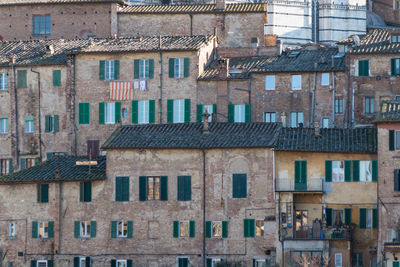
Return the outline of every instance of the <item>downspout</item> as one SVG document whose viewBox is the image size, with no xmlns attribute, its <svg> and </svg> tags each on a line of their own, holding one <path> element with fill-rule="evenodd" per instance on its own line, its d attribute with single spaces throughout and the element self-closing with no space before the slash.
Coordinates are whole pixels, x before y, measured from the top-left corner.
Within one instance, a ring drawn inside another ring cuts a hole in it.
<svg viewBox="0 0 400 267">
<path fill-rule="evenodd" d="M 250 114 L 252 114 L 251 109 L 252 104 L 251 101 L 252 100 L 251 95 L 252 79 L 251 75 L 249 79 L 248 90 L 249 94 L 249 98 L 248 102 L 249 100 L 250 110 Z M 256 119 L 255 117 L 253 121 L 254 121 L 255 123 Z M 250 116 L 250 122 L 252 121 Z"/>
<path fill-rule="evenodd" d="M 203 232 L 203 238 L 202 242 L 203 242 L 202 250 L 202 254 L 203 266 L 206 267 L 206 258 L 205 254 L 206 250 L 206 235 L 205 231 L 206 217 L 206 154 L 204 149 L 202 149 L 203 167 Z"/>
<path fill-rule="evenodd" d="M 32 67 L 30 71 L 36 74 L 37 74 L 38 78 L 38 129 L 39 147 L 39 157 L 41 161 L 42 159 L 42 148 L 41 129 L 41 93 L 40 72 L 32 70 L 34 69 Z"/>
<path fill-rule="evenodd" d="M 355 100 L 354 102 L 355 88 L 353 83 L 352 85 L 352 97 L 351 104 L 352 108 L 351 115 L 351 126 L 354 127 L 354 112 Z"/>
<path fill-rule="evenodd" d="M 161 49 L 162 47 L 162 39 L 160 34 L 159 39 L 159 62 L 160 66 L 159 75 L 159 123 L 161 124 L 163 120 L 162 119 L 162 106 L 163 92 L 162 87 L 163 89 L 163 54 Z"/>
<path fill-rule="evenodd" d="M 189 15 L 190 19 L 190 36 L 193 36 L 193 14 L 190 13 Z"/>
<path fill-rule="evenodd" d="M 73 92 L 72 90 L 73 96 L 73 110 L 71 113 L 71 117 L 73 114 L 73 129 L 75 138 L 74 147 L 74 153 L 75 157 L 77 155 L 78 143 L 78 128 L 76 124 L 75 113 L 76 115 L 76 58 L 74 54 L 72 58 L 73 70 Z"/>
<path fill-rule="evenodd" d="M 19 162 L 19 143 L 18 124 L 18 104 L 16 79 L 16 72 L 14 62 L 12 66 L 13 74 L 14 86 L 13 86 L 15 97 L 15 120 L 15 146 L 16 152 L 15 150 L 16 162 L 12 165 L 17 166 L 18 166 Z"/>
<path fill-rule="evenodd" d="M 62 194 L 63 194 L 62 187 L 63 182 L 60 182 L 59 185 L 59 223 L 58 221 L 59 226 L 58 233 L 59 231 L 58 251 L 57 255 L 58 254 L 61 254 L 61 250 L 62 246 L 61 247 L 62 237 L 62 202 L 63 199 Z"/>
<path fill-rule="evenodd" d="M 335 126 L 335 72 L 332 72 L 332 125 L 334 129 Z"/>
<path fill-rule="evenodd" d="M 314 125 L 314 121 L 315 105 L 315 101 L 316 85 L 316 72 L 314 72 L 313 88 L 312 92 L 312 96 L 311 111 L 311 121 L 310 121 L 312 126 Z"/>
</svg>

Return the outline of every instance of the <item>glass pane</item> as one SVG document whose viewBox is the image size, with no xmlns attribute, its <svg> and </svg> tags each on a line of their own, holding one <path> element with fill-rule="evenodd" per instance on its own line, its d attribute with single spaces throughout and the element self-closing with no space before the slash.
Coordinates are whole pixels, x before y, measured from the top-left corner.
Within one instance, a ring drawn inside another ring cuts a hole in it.
<svg viewBox="0 0 400 267">
<path fill-rule="evenodd" d="M 147 199 L 149 200 L 153 200 L 154 198 L 154 178 L 152 177 L 148 177 L 147 184 Z"/>
<path fill-rule="evenodd" d="M 180 123 L 184 122 L 184 100 L 174 100 L 173 106 L 174 104 L 173 117 L 173 122 L 176 123 Z"/>
<path fill-rule="evenodd" d="M 34 34 L 39 34 L 39 27 L 40 25 L 39 16 L 34 16 Z"/>
<path fill-rule="evenodd" d="M 154 180 L 154 199 L 156 200 L 160 200 L 160 177 L 155 177 Z"/>
<path fill-rule="evenodd" d="M 322 73 L 321 76 L 321 85 L 329 85 L 329 73 Z"/>
<path fill-rule="evenodd" d="M 304 124 L 303 113 L 302 112 L 298 112 L 298 126 L 300 123 Z"/>
<path fill-rule="evenodd" d="M 50 34 L 50 26 L 51 28 L 50 20 L 50 16 L 46 16 L 46 25 L 45 23 L 46 27 L 46 34 Z"/>
<path fill-rule="evenodd" d="M 370 161 L 360 161 L 360 181 L 362 181 L 367 182 L 372 181 L 372 162 Z"/>
<path fill-rule="evenodd" d="M 332 225 L 339 226 L 341 226 L 343 223 L 343 210 L 333 210 L 332 223 Z"/>
<path fill-rule="evenodd" d="M 344 180 L 344 162 L 342 161 L 332 161 L 332 181 L 335 182 L 343 182 Z"/>
<path fill-rule="evenodd" d="M 256 236 L 263 236 L 264 234 L 264 220 L 256 220 Z"/>
<path fill-rule="evenodd" d="M 212 237 L 222 237 L 222 223 L 220 222 L 212 222 Z"/>
<path fill-rule="evenodd" d="M 291 112 L 290 115 L 290 127 L 297 127 L 297 113 L 295 112 Z"/>
<path fill-rule="evenodd" d="M 396 139 L 396 149 L 400 149 L 400 131 L 396 131 L 395 133 Z"/>
<path fill-rule="evenodd" d="M 367 209 L 367 228 L 372 228 L 372 211 L 371 209 Z"/>
<path fill-rule="evenodd" d="M 139 121 L 137 121 L 141 124 L 142 123 L 149 123 L 149 101 L 139 101 L 138 108 L 138 113 Z"/>
<path fill-rule="evenodd" d="M 44 16 L 40 16 L 40 34 L 45 34 L 45 18 Z"/>
<path fill-rule="evenodd" d="M 203 112 L 204 114 L 206 110 L 208 114 L 212 115 L 213 113 L 213 105 L 203 105 Z M 212 116 L 209 116 L 208 119 L 209 122 L 213 121 L 212 120 Z M 203 122 L 203 117 L 202 120 Z"/>
<path fill-rule="evenodd" d="M 275 76 L 266 76 L 266 90 L 275 90 Z"/>
<path fill-rule="evenodd" d="M 325 128 L 329 128 L 329 119 L 328 118 L 324 118 L 322 121 L 322 127 Z"/>
<path fill-rule="evenodd" d="M 301 88 L 301 75 L 292 75 L 292 90 L 300 90 Z"/>
<path fill-rule="evenodd" d="M 189 235 L 189 222 L 180 222 L 180 237 L 188 237 Z"/>
</svg>

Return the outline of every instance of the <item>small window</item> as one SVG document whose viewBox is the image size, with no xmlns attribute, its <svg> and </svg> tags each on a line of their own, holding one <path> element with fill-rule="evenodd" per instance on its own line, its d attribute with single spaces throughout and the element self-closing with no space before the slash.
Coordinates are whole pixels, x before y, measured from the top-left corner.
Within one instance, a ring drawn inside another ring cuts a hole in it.
<svg viewBox="0 0 400 267">
<path fill-rule="evenodd" d="M 342 226 L 344 223 L 344 216 L 343 218 L 344 211 L 342 210 L 332 210 L 332 220 L 331 225 L 336 226 Z"/>
<path fill-rule="evenodd" d="M 254 259 L 253 262 L 254 262 L 253 266 L 256 267 L 264 267 L 268 266 L 266 264 L 266 260 L 262 259 Z"/>
<path fill-rule="evenodd" d="M 48 267 L 48 261 L 46 260 L 39 260 L 35 263 L 37 264 L 36 267 Z"/>
<path fill-rule="evenodd" d="M 342 114 L 343 112 L 343 99 L 339 98 L 336 98 L 335 101 L 335 114 Z"/>
<path fill-rule="evenodd" d="M 391 42 L 394 43 L 399 43 L 400 41 L 400 35 L 398 34 L 392 34 L 391 37 Z M 399 1 L 395 0 L 397 8 L 396 6 L 396 9 L 399 9 L 399 5 L 398 7 Z"/>
<path fill-rule="evenodd" d="M 25 168 L 29 168 L 35 166 L 36 164 L 36 160 L 40 158 L 24 158 L 26 159 L 22 159 L 20 160 L 25 160 Z"/>
<path fill-rule="evenodd" d="M 1 169 L 1 175 L 5 175 L 9 173 L 10 171 L 10 160 L 8 159 L 0 159 Z"/>
<path fill-rule="evenodd" d="M 232 177 L 232 198 L 247 198 L 247 174 L 233 174 Z"/>
<path fill-rule="evenodd" d="M 177 187 L 177 200 L 180 201 L 190 201 L 191 199 L 191 176 L 178 176 L 177 179 L 178 186 Z"/>
<path fill-rule="evenodd" d="M 256 228 L 256 233 L 255 233 L 257 237 L 260 237 L 264 236 L 264 220 L 255 220 Z"/>
<path fill-rule="evenodd" d="M 187 257 L 179 257 L 177 263 L 177 267 L 189 267 L 189 258 Z"/>
<path fill-rule="evenodd" d="M 49 184 L 38 184 L 37 186 L 37 190 L 38 196 L 37 194 L 37 199 L 39 203 L 45 203 L 49 202 Z"/>
<path fill-rule="evenodd" d="M 84 257 L 80 257 L 79 260 L 79 267 L 86 267 L 86 258 Z"/>
<path fill-rule="evenodd" d="M 371 182 L 372 180 L 372 162 L 370 161 L 361 161 L 359 162 L 360 174 L 360 181 L 365 182 Z"/>
<path fill-rule="evenodd" d="M 35 35 L 46 35 L 50 34 L 50 26 L 51 28 L 50 21 L 50 16 L 36 15 L 34 16 L 33 17 L 33 31 Z"/>
<path fill-rule="evenodd" d="M 183 123 L 185 120 L 185 101 L 183 100 L 173 100 L 173 122 L 176 123 Z"/>
<path fill-rule="evenodd" d="M 245 122 L 245 105 L 234 105 L 234 122 Z"/>
<path fill-rule="evenodd" d="M 53 86 L 61 86 L 61 70 L 53 70 Z"/>
<path fill-rule="evenodd" d="M 395 192 L 399 192 L 400 190 L 400 169 L 394 169 L 394 190 Z"/>
<path fill-rule="evenodd" d="M 265 112 L 264 115 L 264 121 L 268 123 L 272 123 L 276 122 L 276 112 Z"/>
<path fill-rule="evenodd" d="M 335 253 L 335 267 L 342 267 L 342 254 L 340 253 Z"/>
<path fill-rule="evenodd" d="M 80 237 L 82 238 L 86 238 L 91 237 L 91 222 L 89 221 L 81 221 L 80 224 Z"/>
<path fill-rule="evenodd" d="M 148 79 L 149 77 L 149 60 L 139 60 L 139 78 L 142 79 Z"/>
<path fill-rule="evenodd" d="M 115 195 L 115 200 L 119 202 L 129 201 L 130 197 L 129 195 L 130 193 L 129 181 L 129 177 L 116 177 L 115 184 L 115 190 L 116 188 Z"/>
<path fill-rule="evenodd" d="M 179 237 L 189 237 L 189 221 L 180 221 L 179 224 Z"/>
<path fill-rule="evenodd" d="M 222 236 L 222 222 L 220 221 L 213 221 L 212 224 L 212 233 L 211 233 L 213 238 L 221 238 Z"/>
<path fill-rule="evenodd" d="M 269 75 L 265 77 L 265 89 L 268 90 L 275 90 L 275 76 L 273 75 Z"/>
<path fill-rule="evenodd" d="M 360 77 L 365 76 L 369 76 L 369 60 L 360 60 L 358 63 L 358 73 Z"/>
<path fill-rule="evenodd" d="M 149 123 L 149 111 L 150 113 L 149 105 L 150 101 L 138 101 L 138 123 L 140 124 L 144 124 Z"/>
<path fill-rule="evenodd" d="M 0 90 L 7 90 L 8 88 L 8 74 L 6 73 L 0 73 Z"/>
<path fill-rule="evenodd" d="M 59 116 L 57 115 L 46 115 L 45 118 L 45 132 L 58 132 L 59 130 Z"/>
<path fill-rule="evenodd" d="M 208 115 L 209 113 L 210 115 L 208 118 L 208 122 L 212 122 L 212 120 L 214 113 L 214 105 L 203 105 L 202 107 L 203 109 L 203 113 L 201 114 L 204 114 L 207 110 Z M 203 117 L 201 118 L 202 120 L 203 123 Z"/>
<path fill-rule="evenodd" d="M 322 73 L 321 76 L 321 85 L 324 86 L 328 86 L 330 84 L 329 79 L 330 78 L 329 73 Z"/>
<path fill-rule="evenodd" d="M 0 118 L 0 134 L 7 134 L 8 132 L 8 118 Z"/>
<path fill-rule="evenodd" d="M 14 222 L 9 222 L 9 228 L 8 226 L 9 232 L 8 230 L 8 235 L 10 238 L 14 238 L 18 237 L 16 235 L 16 223 Z"/>
<path fill-rule="evenodd" d="M 374 97 L 365 97 L 364 100 L 364 113 L 366 114 L 370 114 L 374 113 Z"/>
<path fill-rule="evenodd" d="M 160 187 L 161 189 L 160 181 L 160 177 L 147 177 L 147 200 L 160 200 Z"/>
<path fill-rule="evenodd" d="M 25 119 L 25 133 L 33 133 L 34 131 L 34 120 L 33 116 L 27 116 Z"/>
<path fill-rule="evenodd" d="M 322 121 L 322 128 L 329 128 L 329 118 L 323 118 Z"/>
<path fill-rule="evenodd" d="M 361 252 L 357 253 L 353 253 L 352 258 L 352 266 L 356 267 L 360 267 L 364 266 L 363 263 L 363 253 Z"/>
<path fill-rule="evenodd" d="M 292 75 L 292 90 L 301 90 L 302 86 L 301 84 L 302 82 L 302 76 L 300 75 Z"/>
<path fill-rule="evenodd" d="M 126 238 L 128 235 L 128 222 L 126 221 L 118 221 L 117 224 L 117 237 L 120 238 Z"/>
<path fill-rule="evenodd" d="M 127 260 L 117 260 L 116 263 L 116 267 L 127 267 Z"/>
<path fill-rule="evenodd" d="M 113 80 L 114 78 L 114 72 L 115 74 L 114 68 L 115 64 L 113 63 L 116 61 L 111 60 L 113 61 L 105 61 L 105 80 Z"/>
<path fill-rule="evenodd" d="M 174 61 L 174 77 L 176 78 L 180 78 L 184 77 L 184 59 L 182 58 L 175 58 Z"/>
<path fill-rule="evenodd" d="M 92 183 L 90 182 L 81 182 L 80 185 L 80 201 L 83 202 L 91 202 L 92 196 Z"/>
<path fill-rule="evenodd" d="M 291 112 L 290 115 L 290 126 L 294 128 L 297 127 L 303 127 L 304 123 L 304 121 L 303 112 Z"/>
<path fill-rule="evenodd" d="M 48 238 L 48 222 L 39 222 L 38 225 L 38 237 L 41 238 Z"/>
<path fill-rule="evenodd" d="M 367 219 L 366 223 L 366 227 L 368 228 L 372 228 L 372 209 L 367 209 L 367 213 L 365 214 L 367 214 L 366 219 Z"/>
<path fill-rule="evenodd" d="M 398 58 L 392 58 L 391 61 L 391 72 L 392 76 L 396 76 L 400 75 L 400 59 Z"/>
<path fill-rule="evenodd" d="M 115 103 L 105 103 L 105 121 L 104 119 L 105 124 L 115 124 Z"/>
<path fill-rule="evenodd" d="M 332 161 L 332 181 L 335 182 L 344 182 L 344 171 L 345 173 L 344 166 L 344 161 Z"/>
<path fill-rule="evenodd" d="M 222 259 L 218 258 L 210 258 L 208 259 L 207 260 L 207 266 L 210 267 L 216 267 L 220 266 L 223 262 Z"/>
</svg>

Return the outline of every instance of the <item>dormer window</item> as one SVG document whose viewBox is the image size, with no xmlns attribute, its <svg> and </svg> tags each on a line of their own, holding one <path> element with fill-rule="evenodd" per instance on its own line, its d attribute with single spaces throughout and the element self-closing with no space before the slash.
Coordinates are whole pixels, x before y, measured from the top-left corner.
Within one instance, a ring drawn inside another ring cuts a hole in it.
<svg viewBox="0 0 400 267">
<path fill-rule="evenodd" d="M 400 33 L 395 33 L 397 34 L 392 34 L 391 37 L 391 43 L 400 43 Z"/>
</svg>

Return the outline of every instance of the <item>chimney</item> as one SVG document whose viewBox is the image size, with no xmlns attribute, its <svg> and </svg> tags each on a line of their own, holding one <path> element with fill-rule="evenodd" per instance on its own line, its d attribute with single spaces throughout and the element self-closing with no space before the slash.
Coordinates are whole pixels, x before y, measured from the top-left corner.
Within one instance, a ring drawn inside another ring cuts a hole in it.
<svg viewBox="0 0 400 267">
<path fill-rule="evenodd" d="M 15 64 L 16 62 L 16 58 L 14 55 L 10 57 L 9 62 L 11 64 Z"/>
<path fill-rule="evenodd" d="M 278 36 L 274 34 L 264 34 L 264 45 L 267 47 L 273 47 L 277 45 Z"/>
<path fill-rule="evenodd" d="M 282 127 L 286 127 L 286 114 L 287 113 L 283 112 L 282 111 L 281 116 Z"/>
<path fill-rule="evenodd" d="M 218 66 L 218 78 L 221 79 L 226 79 L 229 75 L 229 58 L 221 58 L 217 60 Z"/>
<path fill-rule="evenodd" d="M 316 137 L 320 136 L 320 130 L 319 123 L 320 122 L 316 121 L 314 123 L 314 136 Z"/>
<path fill-rule="evenodd" d="M 205 134 L 209 133 L 209 123 L 208 119 L 210 115 L 206 109 L 205 111 L 202 115 L 203 121 L 203 133 Z"/>
<path fill-rule="evenodd" d="M 216 0 L 216 9 L 219 10 L 225 10 L 226 6 L 226 4 L 225 0 Z"/>
<path fill-rule="evenodd" d="M 94 38 L 89 38 L 88 42 L 89 40 L 89 46 L 91 46 L 95 45 L 95 41 Z"/>
<path fill-rule="evenodd" d="M 55 172 L 55 178 L 60 178 L 61 176 L 61 170 L 59 169 L 58 168 Z"/>
<path fill-rule="evenodd" d="M 47 45 L 46 48 L 46 53 L 48 54 L 52 54 L 50 55 L 54 54 L 54 46 L 52 45 Z"/>
</svg>

